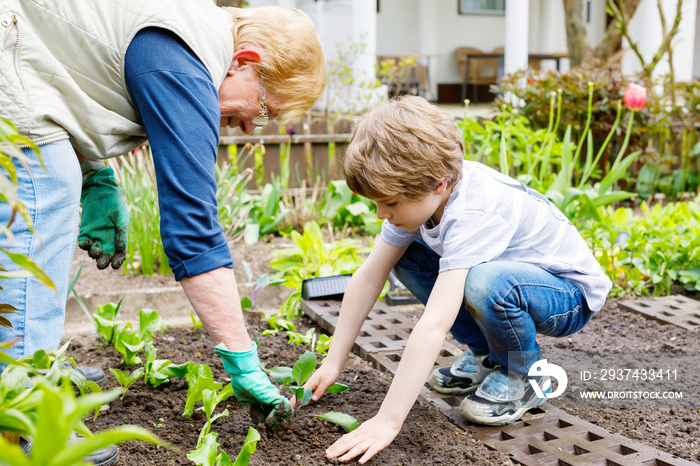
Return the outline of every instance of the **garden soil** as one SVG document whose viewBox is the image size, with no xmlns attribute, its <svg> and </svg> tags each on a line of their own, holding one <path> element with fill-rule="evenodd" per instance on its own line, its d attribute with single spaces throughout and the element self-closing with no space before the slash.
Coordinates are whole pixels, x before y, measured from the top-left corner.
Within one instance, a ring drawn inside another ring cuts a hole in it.
<svg viewBox="0 0 700 466">
<path fill-rule="evenodd" d="M 683 365 L 700 354 L 700 332 L 663 324 L 620 309 L 618 300 L 611 299 L 582 331 L 565 338 L 538 337 L 544 356 L 564 367 L 594 367 L 609 354 L 619 355 L 620 365 L 624 365 L 625 355 L 649 355 L 667 366 L 674 360 Z M 613 432 L 684 459 L 700 463 L 700 381 L 688 376 L 683 385 L 685 403 L 666 406 L 647 400 L 630 400 L 625 403 L 582 402 L 575 397 L 585 384 L 579 380 L 570 380 L 566 394 L 549 403 L 573 415 Z M 140 442 L 130 442 L 121 446 L 120 465 L 177 465 L 192 464 L 184 455 L 193 449 L 205 420 L 203 411 L 195 411 L 191 419 L 182 416 L 187 390 L 187 382 L 174 378 L 170 383 L 155 389 L 138 382 L 132 386 L 122 401 L 118 398 L 105 407 L 97 420 L 87 422 L 90 428 L 97 431 L 125 424 L 140 425 L 178 447 L 179 453 Z M 513 465 L 507 454 L 491 450 L 454 425 L 432 405 L 418 399 L 395 441 L 368 463 L 379 465 Z M 262 438 L 251 460 L 251 465 L 325 465 L 338 463 L 325 458 L 325 449 L 345 432 L 341 428 L 315 417 L 305 417 L 281 426 L 272 431 L 257 425 Z M 327 396 L 303 409 L 308 415 L 339 411 L 352 415 L 361 422 L 371 418 L 378 410 L 391 382 L 391 377 L 351 354 L 339 381 L 351 387 L 349 392 Z M 206 363 L 212 368 L 215 379 L 224 382 L 228 377 L 212 348 L 212 342 L 202 329 L 196 331 L 191 327 L 169 327 L 166 332 L 157 334 L 155 340 L 159 358 L 181 363 L 191 360 L 198 364 Z M 221 446 L 234 460 L 252 423 L 244 408 L 232 397 L 221 404 L 231 413 L 213 423 L 212 431 L 218 433 Z M 74 335 L 71 351 L 78 364 L 128 370 L 114 348 L 102 348 L 96 335 Z M 133 279 L 112 271 L 98 272 L 86 266 L 78 286 L 87 293 L 105 288 L 146 287 L 172 284 L 172 278 Z M 260 336 L 261 329 L 249 329 L 253 338 L 260 337 L 260 359 L 269 367 L 280 365 L 291 366 L 307 347 L 289 345 L 284 335 Z M 256 274 L 269 272 L 270 250 L 285 241 L 277 239 L 274 246 L 262 243 L 248 248 L 238 244 L 232 250 L 235 261 L 246 260 Z M 308 318 L 296 321 L 301 332 L 314 325 Z M 109 374 L 106 389 L 119 386 Z M 695 366 L 683 374 L 698 374 Z M 238 280 L 247 280 L 239 271 Z M 81 256 L 76 253 L 76 267 Z"/>
</svg>

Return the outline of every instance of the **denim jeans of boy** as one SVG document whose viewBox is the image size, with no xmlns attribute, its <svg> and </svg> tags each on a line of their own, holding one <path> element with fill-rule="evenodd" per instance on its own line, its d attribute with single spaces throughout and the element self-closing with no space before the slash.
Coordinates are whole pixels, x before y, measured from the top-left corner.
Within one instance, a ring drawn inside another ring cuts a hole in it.
<svg viewBox="0 0 700 466">
<path fill-rule="evenodd" d="M 8 341 L 18 337 L 23 337 L 5 352 L 15 358 L 33 354 L 36 350 L 58 348 L 64 323 L 67 289 L 78 230 L 81 184 L 81 171 L 74 151 L 68 139 L 40 146 L 44 169 L 39 162 L 35 152 L 29 149 L 23 151 L 30 161 L 28 171 L 18 162 L 14 160 L 18 181 L 18 198 L 24 205 L 32 222 L 34 233 L 30 230 L 20 214 L 16 214 L 10 229 L 12 238 L 0 234 L 0 245 L 11 252 L 28 256 L 51 278 L 56 289 L 51 289 L 33 277 L 0 280 L 0 302 L 14 306 L 20 312 L 3 315 L 14 325 L 12 329 L 0 327 L 0 341 Z M 3 226 L 7 225 L 11 216 L 11 210 L 8 204 L 0 203 L 0 221 Z M 4 253 L 0 252 L 0 263 L 9 270 L 21 270 Z"/>
<path fill-rule="evenodd" d="M 489 354 L 491 362 L 522 375 L 527 375 L 530 366 L 542 358 L 536 338 L 537 333 L 555 337 L 565 336 L 576 332 L 588 323 L 592 315 L 580 291 L 573 284 L 531 264 L 517 262 L 495 261 L 476 265 L 469 270 L 464 289 L 464 300 L 450 332 L 459 343 L 468 345 L 475 355 Z M 419 239 L 411 244 L 394 268 L 394 274 L 422 303 L 426 304 L 439 272 L 439 256 Z"/>
</svg>

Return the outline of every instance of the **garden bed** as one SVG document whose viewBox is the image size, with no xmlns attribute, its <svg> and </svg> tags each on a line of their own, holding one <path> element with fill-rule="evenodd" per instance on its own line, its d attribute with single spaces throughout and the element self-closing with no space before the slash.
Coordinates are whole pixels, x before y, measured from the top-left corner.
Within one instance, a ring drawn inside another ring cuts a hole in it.
<svg viewBox="0 0 700 466">
<path fill-rule="evenodd" d="M 619 309 L 617 300 L 611 299 L 581 332 L 566 338 L 538 337 L 545 357 L 568 370 L 590 363 L 590 369 L 612 355 L 630 356 L 651 355 L 666 367 L 676 359 L 683 365 L 700 354 L 699 332 L 663 324 Z M 685 399 L 679 406 L 663 407 L 651 400 L 631 400 L 627 403 L 581 402 L 578 389 L 595 388 L 571 377 L 566 394 L 549 402 L 568 413 L 616 433 L 689 461 L 700 462 L 700 382 L 694 377 L 698 367 L 679 367 L 686 379 L 681 385 Z M 167 465 L 191 464 L 184 455 L 195 448 L 198 434 L 205 421 L 201 411 L 196 411 L 192 419 L 182 417 L 187 387 L 186 381 L 174 379 L 171 383 L 155 389 L 146 386 L 140 381 L 130 388 L 123 402 L 116 400 L 90 425 L 95 431 L 123 424 L 135 424 L 148 428 L 162 438 L 178 446 L 183 451 L 178 454 L 143 443 L 123 444 L 120 464 Z M 439 464 L 460 465 L 513 464 L 507 455 L 490 450 L 450 422 L 434 407 L 420 400 L 414 406 L 400 434 L 388 448 L 378 454 L 371 464 L 390 465 L 416 465 Z M 325 458 L 325 449 L 344 433 L 341 428 L 316 418 L 303 418 L 269 432 L 259 426 L 262 438 L 250 463 L 256 465 L 316 465 L 337 463 Z M 330 410 L 345 412 L 362 422 L 373 416 L 379 408 L 391 381 L 390 377 L 352 354 L 339 381 L 350 386 L 350 392 L 325 396 L 317 403 L 306 408 L 308 413 L 323 413 Z M 215 380 L 225 381 L 227 376 L 202 329 L 195 331 L 190 327 L 172 328 L 155 336 L 158 357 L 181 363 L 191 360 L 211 366 Z M 227 406 L 232 415 L 215 421 L 211 431 L 217 432 L 223 449 L 235 458 L 252 421 L 236 399 L 231 398 L 222 404 Z M 73 351 L 78 364 L 134 370 L 122 364 L 120 355 L 112 348 L 102 350 L 95 336 L 74 337 Z M 266 366 L 291 365 L 308 346 L 290 346 L 282 334 L 260 338 L 260 355 Z M 269 260 L 259 245 L 249 257 L 245 247 L 236 245 L 238 259 L 249 261 L 262 273 Z M 300 333 L 314 325 L 308 318 L 297 321 Z M 108 376 L 107 388 L 117 386 L 113 377 Z M 252 330 L 250 335 L 256 339 L 260 332 Z M 624 390 L 630 387 L 621 383 L 618 388 Z M 88 279 L 82 287 L 91 287 Z"/>
</svg>

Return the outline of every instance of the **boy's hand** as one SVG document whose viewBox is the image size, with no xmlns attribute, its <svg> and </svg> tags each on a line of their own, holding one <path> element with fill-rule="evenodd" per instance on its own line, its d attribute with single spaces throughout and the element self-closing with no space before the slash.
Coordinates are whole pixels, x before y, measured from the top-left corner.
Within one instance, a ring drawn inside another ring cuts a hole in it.
<svg viewBox="0 0 700 466">
<path fill-rule="evenodd" d="M 328 459 L 340 457 L 337 459 L 342 462 L 346 462 L 363 453 L 365 454 L 358 460 L 358 464 L 363 464 L 370 460 L 374 455 L 389 445 L 400 431 L 401 426 L 396 427 L 378 415 L 360 425 L 356 430 L 344 435 L 326 450 L 326 454 Z"/>
<path fill-rule="evenodd" d="M 303 386 L 305 388 L 309 388 L 313 390 L 313 394 L 311 400 L 313 402 L 317 401 L 325 392 L 329 386 L 336 382 L 340 372 L 339 370 L 333 369 L 327 364 L 323 364 L 316 372 L 315 371 Z M 291 402 L 293 407 L 296 407 L 296 399 L 292 398 Z"/>
</svg>

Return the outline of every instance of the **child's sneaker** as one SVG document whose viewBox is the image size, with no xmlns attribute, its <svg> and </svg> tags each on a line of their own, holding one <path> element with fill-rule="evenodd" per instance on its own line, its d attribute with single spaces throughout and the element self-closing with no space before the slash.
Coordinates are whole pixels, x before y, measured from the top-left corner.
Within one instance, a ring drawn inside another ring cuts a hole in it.
<svg viewBox="0 0 700 466">
<path fill-rule="evenodd" d="M 507 374 L 498 370 L 490 373 L 483 381 L 475 393 L 465 397 L 460 406 L 459 411 L 462 418 L 473 423 L 488 425 L 503 425 L 511 423 L 521 418 L 526 411 L 537 406 L 545 399 L 539 398 L 530 384 L 528 377 L 513 373 Z M 550 380 L 548 376 L 534 378 L 545 394 L 551 391 Z"/>
<path fill-rule="evenodd" d="M 473 392 L 487 375 L 493 371 L 493 367 L 488 359 L 488 355 L 475 356 L 468 347 L 457 361 L 450 367 L 445 367 L 434 370 L 430 376 L 428 382 L 430 387 L 437 392 L 445 394 L 450 394 L 465 395 Z"/>
</svg>

